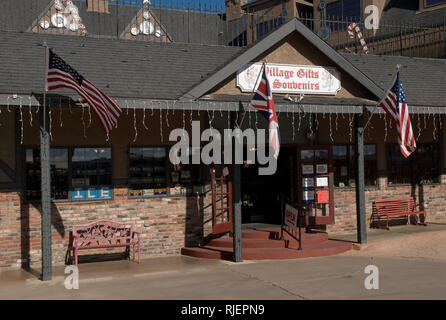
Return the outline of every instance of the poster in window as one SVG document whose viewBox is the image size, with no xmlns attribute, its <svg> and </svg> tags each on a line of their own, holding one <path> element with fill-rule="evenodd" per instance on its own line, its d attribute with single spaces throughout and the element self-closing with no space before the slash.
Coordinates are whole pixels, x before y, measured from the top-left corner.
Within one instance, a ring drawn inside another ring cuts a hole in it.
<svg viewBox="0 0 446 320">
<path fill-rule="evenodd" d="M 328 190 L 317 190 L 317 203 L 323 204 L 324 203 L 328 203 Z"/>
<path fill-rule="evenodd" d="M 171 175 L 172 183 L 178 183 L 179 181 L 179 173 L 174 171 L 175 172 L 171 172 Z"/>
<path fill-rule="evenodd" d="M 313 165 L 302 165 L 302 174 L 304 175 L 309 174 L 307 175 L 314 174 L 314 169 Z"/>
<path fill-rule="evenodd" d="M 327 174 L 328 172 L 328 165 L 326 164 L 320 164 L 316 165 L 316 173 L 319 174 Z"/>
<path fill-rule="evenodd" d="M 154 194 L 154 189 L 144 189 L 143 193 L 145 197 L 146 196 L 153 196 Z"/>
<path fill-rule="evenodd" d="M 155 189 L 154 192 L 155 195 L 166 195 L 167 193 L 167 188 L 157 188 L 159 189 Z"/>
<path fill-rule="evenodd" d="M 313 202 L 314 200 L 314 190 L 304 190 L 303 193 L 303 201 L 308 202 Z"/>
<path fill-rule="evenodd" d="M 313 177 L 307 178 L 309 177 L 304 177 L 306 178 L 302 178 L 302 184 L 303 188 L 310 188 L 314 187 L 314 181 Z"/>
<path fill-rule="evenodd" d="M 143 196 L 143 190 L 130 190 L 130 196 L 133 197 L 139 197 Z"/>
<path fill-rule="evenodd" d="M 328 177 L 317 177 L 316 182 L 316 186 L 319 187 L 327 187 L 328 185 Z"/>
<path fill-rule="evenodd" d="M 181 179 L 190 179 L 191 177 L 191 172 L 188 170 L 183 170 L 185 171 L 181 171 Z"/>
</svg>

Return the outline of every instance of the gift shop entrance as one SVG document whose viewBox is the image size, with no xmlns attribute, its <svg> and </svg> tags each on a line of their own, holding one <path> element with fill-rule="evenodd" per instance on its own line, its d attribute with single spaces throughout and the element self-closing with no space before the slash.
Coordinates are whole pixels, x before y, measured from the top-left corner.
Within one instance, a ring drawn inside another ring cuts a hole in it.
<svg viewBox="0 0 446 320">
<path fill-rule="evenodd" d="M 282 145 L 277 165 L 277 170 L 275 174 L 262 176 L 258 174 L 258 166 L 245 162 L 242 171 L 242 224 L 259 223 L 280 225 L 282 210 L 281 198 L 285 198 L 300 208 L 302 216 L 305 216 L 304 222 L 306 226 L 334 224 L 334 206 L 333 187 L 332 154 L 330 146 L 310 146 Z"/>
</svg>

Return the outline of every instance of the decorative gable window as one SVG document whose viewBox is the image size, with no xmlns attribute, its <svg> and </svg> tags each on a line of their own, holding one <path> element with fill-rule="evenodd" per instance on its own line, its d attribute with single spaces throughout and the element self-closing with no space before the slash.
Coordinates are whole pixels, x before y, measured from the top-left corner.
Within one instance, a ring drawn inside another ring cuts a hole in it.
<svg viewBox="0 0 446 320">
<path fill-rule="evenodd" d="M 144 1 L 143 6 L 139 11 L 136 17 L 132 20 L 130 24 L 126 29 L 121 37 L 125 39 L 130 39 L 150 41 L 165 42 L 171 42 L 171 40 L 168 36 L 161 24 L 155 16 L 150 8 L 150 1 Z"/>
<path fill-rule="evenodd" d="M 32 29 L 33 32 L 51 33 L 64 33 L 82 35 L 87 34 L 87 30 L 80 16 L 78 7 L 70 0 L 54 0 L 53 4 L 50 7 L 38 20 L 38 22 Z"/>
</svg>

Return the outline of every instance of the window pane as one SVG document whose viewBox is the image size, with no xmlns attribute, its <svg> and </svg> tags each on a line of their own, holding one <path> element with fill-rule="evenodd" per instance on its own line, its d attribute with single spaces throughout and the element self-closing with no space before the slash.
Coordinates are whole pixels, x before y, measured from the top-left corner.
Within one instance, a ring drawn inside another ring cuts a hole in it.
<svg viewBox="0 0 446 320">
<path fill-rule="evenodd" d="M 57 148 L 55 149 L 50 149 L 50 161 L 51 183 L 51 197 L 53 200 L 62 199 L 68 199 L 68 149 Z M 27 200 L 39 200 L 41 197 L 41 178 L 40 149 L 30 149 L 26 149 L 25 159 L 26 173 L 26 194 L 25 196 Z"/>
<path fill-rule="evenodd" d="M 148 195 L 163 194 L 167 194 L 167 189 L 168 185 L 166 167 L 167 155 L 166 148 L 162 147 L 155 148 L 130 148 L 129 171 L 129 180 L 131 195 L 133 195 L 132 190 L 143 190 L 147 189 Z"/>
<path fill-rule="evenodd" d="M 351 22 L 357 22 L 357 23 L 361 20 L 360 1 L 358 0 L 341 0 L 327 4 L 326 12 L 326 16 L 328 21 L 328 25 L 332 31 L 342 30 L 346 30 L 348 26 Z"/>
<path fill-rule="evenodd" d="M 347 145 L 334 145 L 332 151 L 333 149 L 333 160 L 334 186 L 339 187 L 348 186 L 348 162 Z"/>
<path fill-rule="evenodd" d="M 377 183 L 377 162 L 376 145 L 364 145 L 364 171 L 365 185 L 376 185 Z"/>
<path fill-rule="evenodd" d="M 405 158 L 401 153 L 400 148 L 398 144 L 392 144 L 387 146 L 387 160 L 388 182 L 390 184 L 411 183 L 411 166 L 410 162 L 411 158 Z"/>
<path fill-rule="evenodd" d="M 446 0 L 426 0 L 426 6 L 430 6 L 438 4 L 446 3 Z"/>
<path fill-rule="evenodd" d="M 439 144 L 418 144 L 415 152 L 408 158 L 403 158 L 398 144 L 388 145 L 388 156 L 387 160 L 389 176 L 389 183 L 438 183 L 440 180 L 440 151 Z"/>
<path fill-rule="evenodd" d="M 426 144 L 417 146 L 413 161 L 413 167 L 415 182 L 420 183 L 439 183 L 439 173 L 440 161 L 439 144 Z"/>
<path fill-rule="evenodd" d="M 111 148 L 93 147 L 95 148 L 75 148 L 72 157 L 72 182 L 73 186 L 103 186 L 112 184 L 112 171 Z"/>
<path fill-rule="evenodd" d="M 189 164 L 180 164 L 175 166 L 169 162 L 170 175 L 172 184 L 175 186 L 188 186 L 200 183 L 202 179 L 201 178 L 201 164 L 192 164 L 192 160 L 194 153 L 199 155 L 201 151 L 201 147 L 193 147 L 187 149 L 187 155 L 189 159 Z"/>
</svg>

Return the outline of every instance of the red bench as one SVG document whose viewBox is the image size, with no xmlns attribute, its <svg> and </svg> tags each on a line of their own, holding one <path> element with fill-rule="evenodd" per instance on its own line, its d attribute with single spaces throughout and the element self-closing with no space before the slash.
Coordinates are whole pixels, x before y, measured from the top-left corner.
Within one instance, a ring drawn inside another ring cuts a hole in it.
<svg viewBox="0 0 446 320">
<path fill-rule="evenodd" d="M 386 227 L 389 231 L 389 221 L 391 217 L 408 216 L 415 215 L 417 222 L 418 220 L 417 215 L 424 215 L 423 223 L 415 223 L 420 224 L 427 226 L 426 220 L 427 216 L 427 212 L 423 210 L 417 211 L 416 208 L 421 206 L 416 204 L 413 197 L 406 197 L 402 198 L 398 198 L 379 200 L 374 201 L 374 209 L 371 218 L 371 224 L 374 214 L 377 218 L 378 227 L 381 218 L 385 218 L 386 222 Z"/>
<path fill-rule="evenodd" d="M 135 260 L 135 251 L 137 246 L 138 254 L 138 264 L 140 261 L 140 233 L 136 232 L 134 223 L 123 223 L 110 220 L 100 220 L 87 224 L 73 226 L 72 230 L 73 238 L 73 251 L 74 265 L 78 265 L 78 251 L 81 250 L 114 247 L 128 247 L 133 246 L 133 260 Z"/>
</svg>

